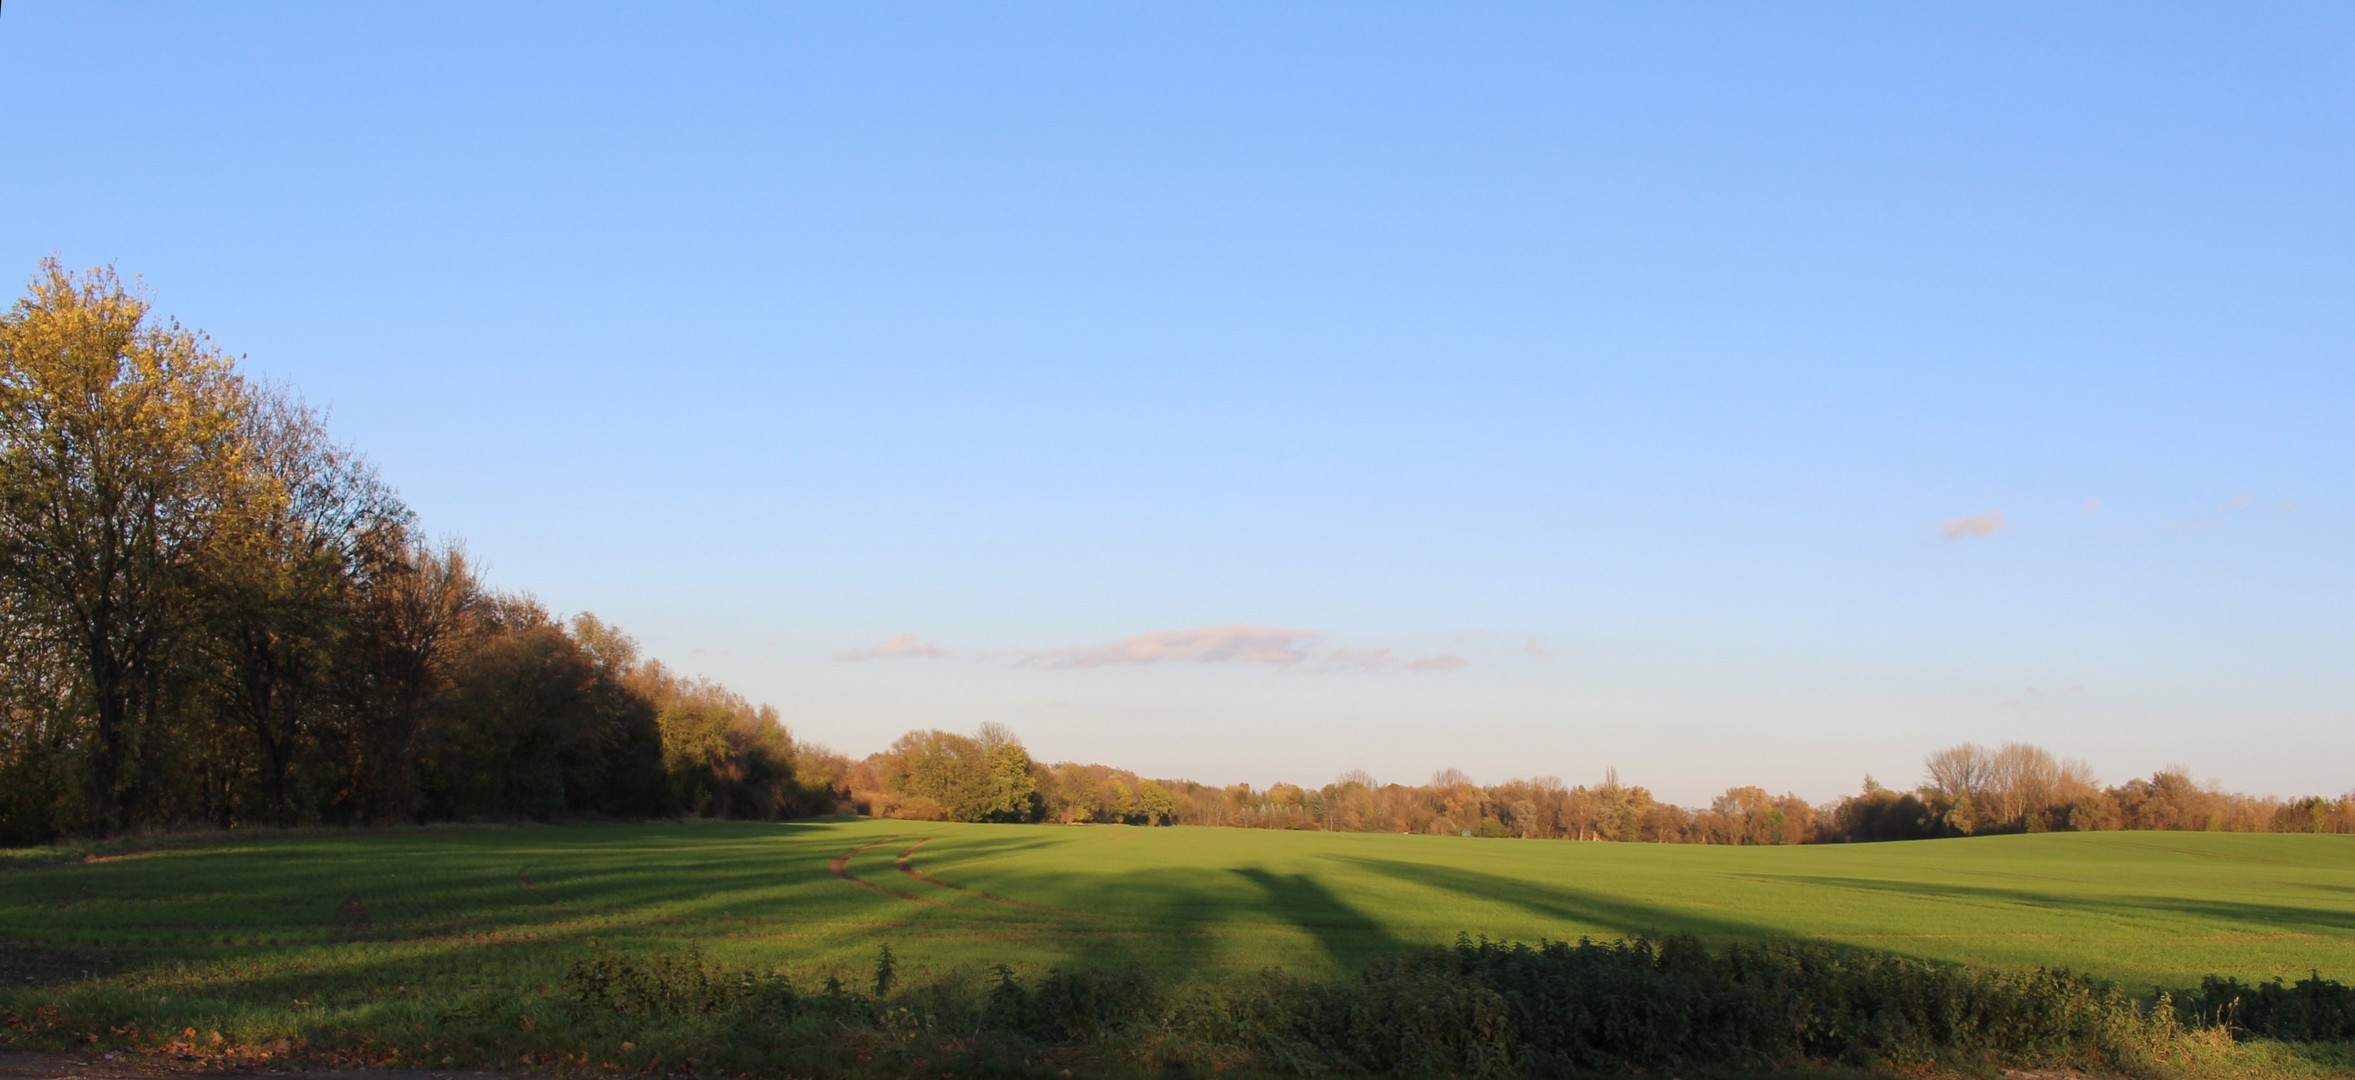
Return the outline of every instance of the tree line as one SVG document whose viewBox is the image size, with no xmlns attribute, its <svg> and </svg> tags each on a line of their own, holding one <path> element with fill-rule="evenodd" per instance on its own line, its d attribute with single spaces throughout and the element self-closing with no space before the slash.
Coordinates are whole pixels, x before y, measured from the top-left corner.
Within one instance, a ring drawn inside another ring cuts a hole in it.
<svg viewBox="0 0 2355 1080">
<path fill-rule="evenodd" d="M 1094 764 L 1037 762 L 1008 728 L 988 724 L 973 736 L 919 729 L 859 762 L 795 740 L 772 709 L 643 656 L 627 634 L 587 613 L 562 619 L 529 596 L 491 588 L 455 544 L 431 540 L 390 486 L 292 393 L 248 378 L 204 336 L 161 318 L 109 268 L 71 274 L 49 259 L 0 322 L 0 844 L 192 824 L 277 826 L 599 816 L 779 817 L 845 812 L 921 820 L 1189 825 L 1615 841 L 1782 845 L 2061 830 L 2355 831 L 2355 797 L 2280 800 L 2221 792 L 2175 769 L 2104 788 L 2085 766 L 2029 745 L 1957 746 L 1929 756 L 1921 785 L 1901 792 L 1867 779 L 1861 792 L 1823 805 L 1753 786 L 1732 787 L 1705 807 L 1678 807 L 1608 773 L 1598 785 L 1543 776 L 1484 786 L 1451 769 L 1420 785 L 1383 784 L 1358 771 L 1325 785 L 1211 786 Z"/>
<path fill-rule="evenodd" d="M 1551 775 L 1480 786 L 1456 769 L 1442 770 L 1424 784 L 1381 783 L 1357 770 L 1315 789 L 1293 784 L 1211 786 L 1183 780 L 1151 779 L 1110 766 L 1035 762 L 1006 728 L 989 724 L 975 737 L 940 731 L 910 732 L 888 749 L 823 777 L 847 811 L 907 819 L 1205 826 L 1599 841 L 1756 845 L 1877 841 L 2050 831 L 2156 830 L 2355 833 L 2355 797 L 2282 799 L 2232 793 L 2197 783 L 2179 766 L 2105 788 L 2086 765 L 2019 742 L 1992 749 L 1966 743 L 1927 756 L 1923 782 L 1915 790 L 1897 791 L 1866 777 L 1860 792 L 1822 804 L 1752 786 L 1733 786 L 1703 808 L 1674 805 L 1608 771 L 1600 784 L 1572 786 Z"/>
<path fill-rule="evenodd" d="M 204 336 L 161 318 L 109 268 L 71 274 L 49 259 L 0 322 L 0 843 L 182 824 L 359 824 L 445 819 L 696 813 L 769 817 L 832 809 L 833 799 L 797 783 L 796 746 L 772 710 L 641 657 L 631 639 L 589 615 L 561 620 L 531 598 L 488 587 L 455 544 L 433 542 L 367 460 L 330 438 L 318 414 L 289 392 L 248 378 Z"/>
</svg>

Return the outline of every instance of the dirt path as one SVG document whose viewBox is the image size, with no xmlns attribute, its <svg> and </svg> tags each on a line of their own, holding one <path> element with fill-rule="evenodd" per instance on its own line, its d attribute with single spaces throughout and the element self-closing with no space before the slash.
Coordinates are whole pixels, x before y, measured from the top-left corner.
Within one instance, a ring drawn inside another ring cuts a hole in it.
<svg viewBox="0 0 2355 1080">
<path fill-rule="evenodd" d="M 856 855 L 900 838 L 893 836 L 861 845 L 834 857 L 829 861 L 828 870 L 837 878 L 897 899 L 938 907 L 949 907 L 942 902 L 894 890 L 858 877 L 850 873 L 848 866 L 849 860 Z"/>
</svg>

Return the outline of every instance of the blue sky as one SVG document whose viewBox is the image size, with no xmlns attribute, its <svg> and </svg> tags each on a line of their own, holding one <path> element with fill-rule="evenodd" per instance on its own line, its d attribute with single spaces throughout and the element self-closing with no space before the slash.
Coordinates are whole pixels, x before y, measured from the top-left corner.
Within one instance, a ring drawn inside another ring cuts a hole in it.
<svg viewBox="0 0 2355 1080">
<path fill-rule="evenodd" d="M 2176 760 L 2235 789 L 2291 794 L 2355 786 L 2355 423 L 2355 24 L 2341 5 L 893 5 L 151 5 L 15 0 L 0 21 L 0 267 L 111 262 L 144 276 L 160 305 L 322 405 L 439 532 L 463 538 L 500 585 L 622 623 L 656 655 L 778 705 L 798 735 L 863 755 L 910 727 L 1008 722 L 1040 753 L 1216 782 L 1378 777 L 1621 776 L 1687 802 L 1745 781 L 1823 799 L 1875 776 L 1911 783 L 1923 752 L 1961 740 L 2030 739 L 2120 780 Z"/>
</svg>

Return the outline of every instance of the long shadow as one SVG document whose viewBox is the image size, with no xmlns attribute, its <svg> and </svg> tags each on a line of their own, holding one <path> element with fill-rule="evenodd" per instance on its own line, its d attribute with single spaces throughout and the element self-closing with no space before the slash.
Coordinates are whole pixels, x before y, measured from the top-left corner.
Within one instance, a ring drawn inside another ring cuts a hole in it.
<svg viewBox="0 0 2355 1080">
<path fill-rule="evenodd" d="M 503 831 L 472 835 L 355 832 L 349 837 L 256 837 L 186 853 L 203 867 L 178 859 L 60 866 L 27 882 L 4 915 L 34 936 L 107 945 L 127 960 L 213 964 L 229 957 L 334 956 L 329 966 L 343 972 L 417 971 L 437 955 L 474 952 L 516 956 L 562 951 L 582 937 L 631 932 L 643 913 L 647 930 L 758 897 L 768 875 L 737 867 L 785 860 L 810 863 L 791 877 L 824 878 L 824 852 L 845 834 L 820 826 L 635 827 Z M 291 970 L 266 974 L 249 969 L 240 980 L 248 991 L 305 978 Z M 59 918 L 65 905 L 77 906 L 77 917 Z M 343 918 L 365 909 L 364 923 Z"/>
<path fill-rule="evenodd" d="M 761 826 L 757 834 L 711 824 L 693 829 L 715 843 L 656 847 L 625 843 L 606 848 L 583 847 L 562 854 L 541 852 L 530 876 L 541 896 L 576 905 L 584 916 L 608 920 L 646 916 L 659 923 L 758 915 L 795 921 L 813 914 L 855 915 L 863 902 L 833 894 L 830 871 L 846 850 L 863 851 L 886 842 L 873 831 L 853 832 L 790 824 Z M 1006 838 L 959 844 L 953 851 L 995 854 L 1045 845 L 1044 840 Z M 486 907 L 465 891 L 443 888 L 436 899 L 480 913 Z M 885 884 L 889 878 L 866 882 L 896 896 L 902 890 Z M 796 898 L 778 890 L 816 889 Z M 792 903 L 789 911 L 770 911 L 781 901 Z"/>
<path fill-rule="evenodd" d="M 826 877 L 824 851 L 847 838 L 838 828 L 773 826 L 693 826 L 658 830 L 695 843 L 678 844 L 643 827 L 495 833 L 477 836 L 357 834 L 327 846 L 315 838 L 260 838 L 237 847 L 195 852 L 181 859 L 60 867 L 36 877 L 0 915 L 0 937 L 21 922 L 26 936 L 143 945 L 153 936 L 194 941 L 203 949 L 227 942 L 313 944 L 352 936 L 338 903 L 369 913 L 363 938 L 466 940 L 488 934 L 563 935 L 586 923 L 626 932 L 632 923 L 659 926 L 770 901 L 762 894 Z"/>
<path fill-rule="evenodd" d="M 916 853 L 930 842 L 930 838 L 922 838 L 903 850 L 894 858 L 894 866 L 897 871 L 912 881 L 991 902 L 1028 911 L 1083 918 L 1095 917 L 1093 913 L 1070 911 L 1052 906 L 1009 897 L 957 882 L 947 880 L 915 867 L 914 860 Z"/>
<path fill-rule="evenodd" d="M 790 825 L 597 830 L 452 843 L 389 836 L 360 859 L 240 858 L 232 892 L 256 900 L 303 896 L 323 928 L 335 900 L 358 888 L 383 890 L 379 919 L 447 912 L 449 934 L 418 926 L 431 940 L 376 939 L 342 944 L 288 941 L 285 949 L 179 947 L 170 954 L 210 969 L 202 995 L 263 1002 L 312 997 L 327 985 L 353 995 L 395 986 L 553 982 L 589 937 L 666 949 L 706 932 L 697 919 L 774 903 L 764 890 L 786 883 L 787 920 L 810 917 L 809 897 L 829 893 L 828 859 L 884 832 Z M 1234 926 L 1291 927 L 1340 968 L 1409 943 L 1311 875 L 1250 868 L 1224 874 L 1169 868 L 1123 872 L 1026 873 L 1008 895 L 1108 914 L 1088 921 L 1006 911 L 961 913 L 911 904 L 913 922 L 898 911 L 878 912 L 890 922 L 845 929 L 861 941 L 902 934 L 943 940 L 942 956 L 1002 955 L 1092 967 L 1140 967 L 1179 981 L 1205 971 Z M 1494 899 L 1504 898 L 1569 921 L 1641 929 L 1694 927 L 1700 920 L 1488 875 L 1384 860 L 1362 861 L 1388 874 Z M 956 838 L 924 849 L 957 866 L 1064 845 L 1060 837 L 1008 833 Z M 297 917 L 275 902 L 253 912 L 258 936 L 284 936 Z M 186 877 L 157 866 L 136 891 L 161 899 L 171 894 L 161 879 Z M 848 904 L 820 903 L 823 918 L 867 905 L 863 890 L 840 887 Z M 125 874 L 74 870 L 78 886 L 121 882 Z M 233 899 L 183 917 L 199 924 Z M 1727 925 L 1718 932 L 1756 936 L 1754 928 Z M 131 912 L 108 910 L 101 921 L 118 922 Z M 546 899 L 573 909 L 553 917 Z M 975 866 L 978 886 L 997 884 Z M 532 889 L 516 873 L 528 861 Z"/>
<path fill-rule="evenodd" d="M 282 859 L 264 862 L 234 891 L 274 901 L 253 928 L 271 941 L 217 950 L 204 943 L 110 950 L 126 962 L 137 956 L 213 968 L 209 974 L 186 972 L 180 979 L 201 997 L 267 1002 L 291 998 L 358 997 L 393 986 L 472 984 L 491 986 L 552 980 L 587 939 L 632 938 L 632 916 L 660 906 L 655 923 L 645 926 L 657 948 L 671 947 L 663 922 L 693 921 L 703 909 L 723 909 L 737 901 L 711 895 L 714 887 L 757 887 L 761 873 L 734 869 L 730 864 L 794 862 L 801 878 L 825 878 L 826 855 L 847 839 L 837 832 L 815 832 L 808 842 L 744 849 L 720 835 L 702 858 L 641 860 L 618 874 L 592 845 L 444 852 L 435 870 L 420 873 L 402 866 L 400 885 L 429 894 L 433 906 L 467 908 L 465 915 L 426 940 L 408 936 L 347 941 L 309 940 L 295 930 L 308 919 L 288 918 L 286 898 L 335 894 L 350 887 L 351 859 L 335 867 Z M 533 859 L 532 883 L 596 896 L 595 912 L 582 918 L 546 918 L 547 905 L 522 883 L 510 863 Z M 389 881 L 385 866 L 369 866 L 364 873 Z M 643 854 L 625 843 L 617 854 Z M 668 880 L 674 872 L 694 881 Z M 863 933 L 890 933 L 879 926 Z"/>
<path fill-rule="evenodd" d="M 1337 963 L 1350 963 L 1371 954 L 1400 951 L 1404 944 L 1385 927 L 1362 913 L 1307 874 L 1279 874 L 1254 867 L 1234 869 L 1230 872 L 1258 886 L 1267 897 L 1267 909 L 1314 937 L 1329 959 Z"/>
<path fill-rule="evenodd" d="M 1009 948 L 1001 958 L 1022 967 L 1041 951 L 1062 959 L 1045 961 L 1047 966 L 1143 970 L 1179 982 L 1204 969 L 1214 955 L 1213 929 L 1236 914 L 1235 899 L 1204 888 L 1201 875 L 1169 870 L 1144 870 L 1112 876 L 1062 873 L 1028 874 L 1024 894 L 1052 896 L 1071 910 L 1021 911 L 990 905 L 971 920 L 933 935 L 1004 941 Z"/>
<path fill-rule="evenodd" d="M 1656 935 L 1682 932 L 1716 940 L 1758 940 L 1792 936 L 1786 931 L 1732 919 L 1634 902 L 1619 896 L 1609 896 L 1562 885 L 1535 882 L 1464 869 L 1372 857 L 1336 857 L 1385 876 L 1468 897 L 1512 905 L 1534 915 L 1573 927 L 1603 927 L 1622 934 Z M 1482 928 L 1464 927 L 1468 931 L 1478 933 Z"/>
<path fill-rule="evenodd" d="M 2221 901 L 2174 897 L 2127 897 L 2102 899 L 2005 888 L 1944 883 L 1926 884 L 1826 876 L 1772 875 L 1778 879 L 1826 887 L 1948 901 L 1959 897 L 2032 906 L 2117 919 L 2170 914 L 2217 922 L 2260 926 L 2287 933 L 2311 933 L 2320 928 L 2355 933 L 2355 911 L 2294 906 L 2250 901 Z"/>
<path fill-rule="evenodd" d="M 968 838 L 960 836 L 938 836 L 927 850 L 932 857 L 964 863 L 972 861 L 976 858 L 992 858 L 1034 850 L 1061 846 L 1063 841 L 1047 838 Z M 909 829 L 908 836 L 923 835 L 922 829 Z"/>
<path fill-rule="evenodd" d="M 1273 910 L 1315 935 L 1330 954 L 1343 961 L 1367 951 L 1396 947 L 1385 931 L 1312 880 L 1262 873 L 1243 875 L 1260 886 L 1273 905 L 1205 881 L 1202 875 L 1173 870 L 1084 879 L 1104 886 L 1103 900 L 1124 906 L 1123 924 L 1102 925 L 1023 918 L 909 928 L 874 927 L 859 931 L 861 939 L 891 941 L 922 970 L 924 950 L 907 948 L 892 934 L 913 931 L 919 938 L 1003 939 L 1008 947 L 1002 958 L 1029 970 L 1052 963 L 1037 953 L 1062 954 L 1064 966 L 1141 969 L 1180 983 L 1202 971 L 1213 953 L 1211 935 L 1216 925 Z M 395 985 L 447 995 L 473 987 L 500 994 L 519 986 L 555 982 L 591 938 L 614 942 L 613 927 L 590 924 L 544 927 L 529 935 L 501 933 L 434 940 L 298 943 L 267 950 L 231 949 L 238 962 L 197 949 L 170 949 L 171 956 L 212 970 L 184 972 L 174 981 L 191 1002 L 226 1001 L 263 1005 L 292 998 L 393 999 Z M 979 979 L 991 957 L 952 961 L 932 972 L 944 978 Z M 670 942 L 655 940 L 631 948 L 674 948 Z"/>
</svg>

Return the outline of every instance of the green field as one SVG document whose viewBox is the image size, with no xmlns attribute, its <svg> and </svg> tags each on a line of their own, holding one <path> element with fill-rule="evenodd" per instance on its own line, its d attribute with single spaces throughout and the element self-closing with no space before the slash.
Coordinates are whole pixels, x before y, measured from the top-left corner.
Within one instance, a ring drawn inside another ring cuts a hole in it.
<svg viewBox="0 0 2355 1080">
<path fill-rule="evenodd" d="M 0 962 L 19 989 L 90 975 L 134 993 L 358 1006 L 379 995 L 554 982 L 590 938 L 620 949 L 698 948 L 715 961 L 812 975 L 864 972 L 888 941 L 914 978 L 963 976 L 1002 962 L 1030 972 L 1056 965 L 1136 965 L 1173 978 L 1273 967 L 1337 971 L 1372 953 L 1471 934 L 1522 940 L 1684 931 L 1711 941 L 1803 936 L 1982 966 L 2065 966 L 2115 980 L 2138 992 L 2196 983 L 2203 974 L 2355 977 L 2355 838 L 2311 835 L 2061 834 L 1852 846 L 1731 848 L 1172 828 L 999 826 L 851 820 L 784 824 L 661 824 L 258 836 L 51 862 L 20 855 L 0 879 Z"/>
</svg>

